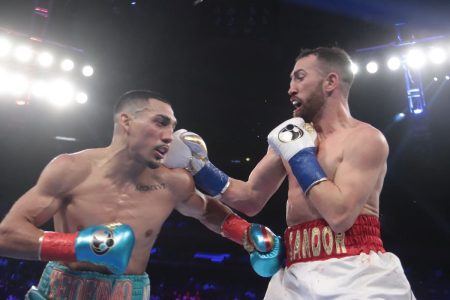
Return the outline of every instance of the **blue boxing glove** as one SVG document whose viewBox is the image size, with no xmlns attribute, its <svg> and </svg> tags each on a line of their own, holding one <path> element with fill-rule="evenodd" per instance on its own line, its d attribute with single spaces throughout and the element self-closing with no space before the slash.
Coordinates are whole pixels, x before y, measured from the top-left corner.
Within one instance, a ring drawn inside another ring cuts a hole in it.
<svg viewBox="0 0 450 300">
<path fill-rule="evenodd" d="M 312 126 L 304 122 L 302 118 L 296 117 L 282 123 L 270 132 L 267 139 L 271 148 L 289 163 L 293 173 L 303 190 L 305 194 L 315 185 L 320 182 L 327 180 L 326 175 L 319 163 L 316 157 L 316 149 L 315 142 L 317 134 Z"/>
<path fill-rule="evenodd" d="M 218 198 L 225 192 L 229 185 L 229 176 L 217 168 L 209 161 L 207 149 L 205 142 L 200 136 L 194 133 L 186 131 L 185 129 L 180 129 L 173 133 L 173 140 L 171 143 L 163 161 L 164 165 L 169 168 L 184 168 L 190 171 L 193 176 L 196 186 L 200 191 L 210 196 Z"/>
<path fill-rule="evenodd" d="M 271 277 L 282 267 L 283 249 L 280 237 L 275 235 L 269 228 L 259 224 L 252 224 L 248 230 L 248 238 L 254 246 L 255 251 L 250 252 L 250 261 L 253 268 L 257 274 L 263 277 Z"/>
<path fill-rule="evenodd" d="M 44 232 L 44 234 L 40 239 L 40 259 L 46 261 L 74 261 L 87 262 L 104 266 L 114 274 L 121 274 L 125 272 L 134 246 L 135 240 L 134 232 L 129 225 L 117 223 L 112 224 L 92 226 L 78 232 L 73 233 L 51 232 Z"/>
<path fill-rule="evenodd" d="M 78 261 L 87 261 L 106 266 L 112 272 L 116 274 L 124 273 L 126 269 L 134 246 L 135 238 L 133 231 L 129 225 L 116 223 L 105 226 L 93 226 L 80 231 L 75 244 L 75 250 Z"/>
<path fill-rule="evenodd" d="M 271 277 L 282 267 L 283 249 L 281 243 L 281 238 L 277 236 L 268 228 L 259 224 L 251 224 L 246 221 L 235 214 L 233 213 L 227 216 L 221 227 L 221 232 L 223 236 L 240 244 L 249 252 L 251 265 L 257 274 L 263 277 Z"/>
</svg>

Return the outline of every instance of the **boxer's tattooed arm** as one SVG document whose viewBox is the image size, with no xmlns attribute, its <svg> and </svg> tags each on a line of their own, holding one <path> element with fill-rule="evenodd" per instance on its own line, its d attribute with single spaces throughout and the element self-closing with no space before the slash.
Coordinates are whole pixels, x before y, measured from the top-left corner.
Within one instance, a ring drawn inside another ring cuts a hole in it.
<svg viewBox="0 0 450 300">
<path fill-rule="evenodd" d="M 166 189 L 167 185 L 164 183 L 155 184 L 151 185 L 141 184 L 137 183 L 139 184 L 136 184 L 136 190 L 142 192 L 147 192 L 161 190 Z"/>
</svg>

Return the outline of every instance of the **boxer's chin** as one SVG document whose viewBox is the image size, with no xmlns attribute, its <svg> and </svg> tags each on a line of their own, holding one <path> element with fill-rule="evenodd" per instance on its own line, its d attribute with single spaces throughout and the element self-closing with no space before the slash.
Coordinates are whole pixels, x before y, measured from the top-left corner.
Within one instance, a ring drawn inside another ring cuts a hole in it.
<svg viewBox="0 0 450 300">
<path fill-rule="evenodd" d="M 161 167 L 162 163 L 162 160 L 155 160 L 151 161 L 148 161 L 147 163 L 147 167 L 151 169 L 156 169 L 160 167 Z"/>
</svg>

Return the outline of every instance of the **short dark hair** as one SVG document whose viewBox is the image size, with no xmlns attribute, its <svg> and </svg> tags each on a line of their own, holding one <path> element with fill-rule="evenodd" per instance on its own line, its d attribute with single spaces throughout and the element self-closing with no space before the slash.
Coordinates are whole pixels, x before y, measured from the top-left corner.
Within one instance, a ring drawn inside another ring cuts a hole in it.
<svg viewBox="0 0 450 300">
<path fill-rule="evenodd" d="M 315 55 L 320 62 L 324 63 L 323 66 L 326 67 L 336 68 L 341 74 L 342 80 L 350 85 L 353 83 L 354 75 L 351 69 L 352 62 L 350 57 L 346 51 L 340 48 L 336 47 L 318 47 L 313 49 L 302 49 L 299 54 L 296 58 L 296 61 L 307 56 L 311 55 Z"/>
<path fill-rule="evenodd" d="M 118 100 L 115 105 L 114 110 L 114 115 L 125 110 L 128 107 L 132 105 L 147 104 L 148 99 L 156 99 L 160 101 L 164 102 L 170 105 L 170 103 L 167 98 L 160 94 L 160 93 L 149 90 L 131 90 L 124 93 Z"/>
</svg>

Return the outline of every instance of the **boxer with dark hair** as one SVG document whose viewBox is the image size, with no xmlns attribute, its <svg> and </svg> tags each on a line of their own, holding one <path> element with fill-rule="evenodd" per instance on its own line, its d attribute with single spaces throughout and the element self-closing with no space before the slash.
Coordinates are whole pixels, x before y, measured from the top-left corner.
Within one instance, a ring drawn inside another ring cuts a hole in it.
<svg viewBox="0 0 450 300">
<path fill-rule="evenodd" d="M 196 218 L 210 229 L 244 246 L 250 252 L 254 269 L 260 273 L 267 269 L 266 264 L 261 266 L 260 260 L 278 262 L 279 238 L 264 226 L 248 223 L 234 214 L 229 208 L 217 201 L 208 199 L 196 191 L 193 179 L 186 170 L 173 170 L 160 165 L 170 147 L 176 122 L 172 108 L 163 97 L 153 92 L 142 90 L 126 92 L 119 100 L 114 110 L 114 130 L 111 144 L 103 148 L 89 149 L 75 153 L 59 155 L 48 164 L 42 172 L 35 186 L 18 199 L 0 225 L 0 256 L 34 260 L 50 261 L 44 271 L 38 287 L 31 287 L 26 299 L 118 299 L 135 300 L 150 299 L 149 277 L 145 272 L 150 256 L 150 252 L 164 222 L 175 209 L 184 215 Z M 53 218 L 55 232 L 45 232 L 38 228 Z"/>
<path fill-rule="evenodd" d="M 286 267 L 281 269 L 272 277 L 265 296 L 266 300 L 331 299 L 415 299 L 398 257 L 384 249 L 380 236 L 379 209 L 379 198 L 387 168 L 388 145 L 382 133 L 373 127 L 352 117 L 350 113 L 348 102 L 349 91 L 353 81 L 350 56 L 342 49 L 321 47 L 315 49 L 302 51 L 297 58 L 293 69 L 288 93 L 294 109 L 294 117 L 277 126 L 268 136 L 268 151 L 252 172 L 247 181 L 230 178 L 210 162 L 194 141 L 202 141 L 200 137 L 192 138 L 195 134 L 181 130 L 174 133 L 174 145 L 166 156 L 165 163 L 168 167 L 187 167 L 194 175 L 195 183 L 199 189 L 250 216 L 257 214 L 276 191 L 287 176 L 289 186 L 286 215 L 287 229 L 284 235 L 284 244 L 286 248 Z"/>
</svg>

